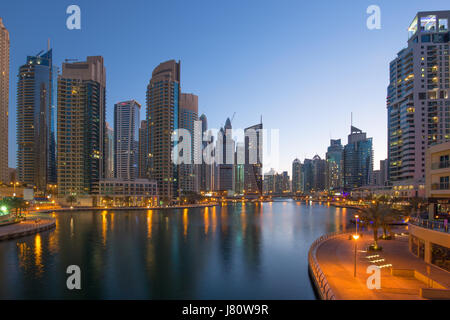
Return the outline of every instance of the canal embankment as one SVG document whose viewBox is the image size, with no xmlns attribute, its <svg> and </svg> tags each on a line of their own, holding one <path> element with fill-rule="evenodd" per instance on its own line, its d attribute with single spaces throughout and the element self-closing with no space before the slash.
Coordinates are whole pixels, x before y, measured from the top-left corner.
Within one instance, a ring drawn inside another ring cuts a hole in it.
<svg viewBox="0 0 450 320">
<path fill-rule="evenodd" d="M 49 218 L 43 219 L 30 219 L 22 221 L 18 223 L 11 224 L 0 227 L 0 240 L 8 240 L 12 239 L 26 236 L 51 229 L 53 229 L 56 225 L 55 219 Z"/>
</svg>

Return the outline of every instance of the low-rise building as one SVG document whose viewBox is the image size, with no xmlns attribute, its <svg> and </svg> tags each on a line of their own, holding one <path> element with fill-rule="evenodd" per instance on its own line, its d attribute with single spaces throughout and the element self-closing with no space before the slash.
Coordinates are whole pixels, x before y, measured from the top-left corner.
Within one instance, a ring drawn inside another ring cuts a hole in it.
<svg viewBox="0 0 450 320">
<path fill-rule="evenodd" d="M 130 180 L 112 179 L 106 179 L 98 181 L 94 186 L 94 191 L 95 203 L 99 206 L 106 206 L 110 205 L 115 206 L 154 206 L 158 205 L 158 195 L 157 182 L 153 180 L 143 179 Z"/>
<path fill-rule="evenodd" d="M 426 188 L 426 196 L 430 204 L 429 207 L 429 218 L 432 219 L 441 214 L 445 215 L 450 213 L 450 142 L 447 142 L 435 145 L 428 148 L 426 154 L 426 168 L 425 172 Z"/>
</svg>

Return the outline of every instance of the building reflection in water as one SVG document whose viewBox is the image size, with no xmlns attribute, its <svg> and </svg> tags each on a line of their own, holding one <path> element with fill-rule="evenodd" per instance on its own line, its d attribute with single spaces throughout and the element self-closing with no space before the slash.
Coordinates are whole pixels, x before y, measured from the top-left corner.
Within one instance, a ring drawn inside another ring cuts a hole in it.
<svg viewBox="0 0 450 320">
<path fill-rule="evenodd" d="M 184 209 L 183 210 L 183 227 L 184 233 L 183 231 L 184 237 L 185 238 L 187 237 L 188 227 L 188 222 L 189 224 L 188 217 L 188 211 L 190 211 L 186 208 Z"/>
<path fill-rule="evenodd" d="M 204 230 L 206 236 L 208 234 L 209 226 L 209 209 L 210 208 L 206 207 L 204 209 Z"/>
<path fill-rule="evenodd" d="M 35 242 L 34 251 L 36 270 L 36 275 L 40 277 L 41 276 L 43 272 L 42 255 L 42 249 L 41 236 L 38 232 L 35 236 Z"/>
</svg>

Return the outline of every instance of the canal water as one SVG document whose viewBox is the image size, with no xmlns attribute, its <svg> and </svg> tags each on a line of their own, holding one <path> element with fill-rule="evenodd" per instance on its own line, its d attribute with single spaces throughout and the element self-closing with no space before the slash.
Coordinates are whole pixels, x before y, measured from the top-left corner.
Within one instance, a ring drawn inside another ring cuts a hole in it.
<svg viewBox="0 0 450 320">
<path fill-rule="evenodd" d="M 55 213 L 56 229 L 35 235 L 13 240 L 0 242 L 0 299 L 315 299 L 308 273 L 307 254 L 311 243 L 323 234 L 349 228 L 350 210 L 320 204 L 281 200 L 262 204 L 238 203 L 206 208 L 132 211 L 90 211 Z M 78 265 L 81 270 L 81 290 L 68 290 L 66 284 L 69 275 L 65 271 L 69 265 Z"/>
</svg>

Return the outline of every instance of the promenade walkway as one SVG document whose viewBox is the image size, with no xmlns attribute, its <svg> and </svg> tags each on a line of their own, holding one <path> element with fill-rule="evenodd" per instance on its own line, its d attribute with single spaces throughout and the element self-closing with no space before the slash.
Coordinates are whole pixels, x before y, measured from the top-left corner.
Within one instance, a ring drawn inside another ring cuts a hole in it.
<svg viewBox="0 0 450 320">
<path fill-rule="evenodd" d="M 47 230 L 55 227 L 55 220 L 50 218 L 46 219 L 30 220 L 23 221 L 19 223 L 4 226 L 0 226 L 0 240 L 6 240 L 20 237 L 33 234 L 39 232 Z"/>
<path fill-rule="evenodd" d="M 358 240 L 356 279 L 354 275 L 354 240 L 349 240 L 348 235 L 341 235 L 324 242 L 318 247 L 316 255 L 319 264 L 330 286 L 338 300 L 411 300 L 420 299 L 420 288 L 427 288 L 428 284 L 413 277 L 391 276 L 391 267 L 397 269 L 414 269 L 427 276 L 427 265 L 431 268 L 430 276 L 432 280 L 445 287 L 450 288 L 450 273 L 433 266 L 429 265 L 409 252 L 408 247 L 408 235 L 397 236 L 395 240 L 380 240 L 379 244 L 383 247 L 383 251 L 375 253 L 366 251 L 367 246 L 373 242 L 372 233 L 363 231 L 363 237 Z M 369 290 L 366 283 L 369 276 L 366 272 L 368 265 L 381 266 L 381 289 Z"/>
</svg>

